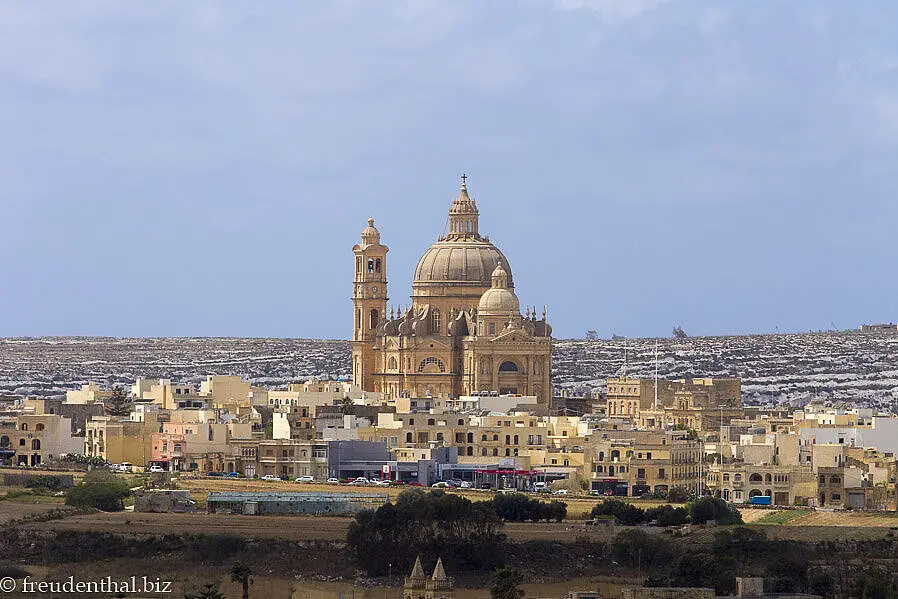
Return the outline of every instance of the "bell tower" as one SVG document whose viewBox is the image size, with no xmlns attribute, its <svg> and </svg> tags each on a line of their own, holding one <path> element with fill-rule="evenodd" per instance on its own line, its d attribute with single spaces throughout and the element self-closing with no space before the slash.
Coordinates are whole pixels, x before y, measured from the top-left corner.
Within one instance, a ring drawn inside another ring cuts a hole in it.
<svg viewBox="0 0 898 599">
<path fill-rule="evenodd" d="M 369 218 L 367 227 L 361 232 L 361 243 L 353 247 L 354 258 L 353 305 L 353 331 L 352 344 L 353 382 L 367 391 L 375 391 L 371 386 L 370 375 L 374 370 L 374 361 L 375 355 L 373 346 L 378 325 L 385 320 L 387 300 L 386 255 L 390 248 L 380 243 L 380 232 L 374 227 L 374 218 Z"/>
</svg>

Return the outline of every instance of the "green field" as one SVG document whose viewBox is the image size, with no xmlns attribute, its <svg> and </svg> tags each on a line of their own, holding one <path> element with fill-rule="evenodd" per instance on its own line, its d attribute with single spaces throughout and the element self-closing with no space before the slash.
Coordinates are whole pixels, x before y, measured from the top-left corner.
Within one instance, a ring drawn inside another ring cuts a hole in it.
<svg viewBox="0 0 898 599">
<path fill-rule="evenodd" d="M 809 514 L 811 510 L 796 509 L 792 510 L 785 510 L 773 512 L 762 517 L 756 520 L 753 524 L 764 525 L 782 525 Z"/>
</svg>

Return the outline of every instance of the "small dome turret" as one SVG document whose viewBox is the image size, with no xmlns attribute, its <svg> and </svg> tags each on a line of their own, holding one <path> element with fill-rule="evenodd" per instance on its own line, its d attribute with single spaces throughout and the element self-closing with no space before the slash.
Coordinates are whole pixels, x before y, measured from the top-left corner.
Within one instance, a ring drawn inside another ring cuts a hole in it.
<svg viewBox="0 0 898 599">
<path fill-rule="evenodd" d="M 369 217 L 366 227 L 362 230 L 361 235 L 362 243 L 365 245 L 380 244 L 380 234 L 378 230 L 374 225 L 374 217 Z"/>
<path fill-rule="evenodd" d="M 493 315 L 520 314 L 519 301 L 514 292 L 508 289 L 508 276 L 500 261 L 491 275 L 492 287 L 482 295 L 478 305 L 478 313 L 481 315 Z"/>
</svg>

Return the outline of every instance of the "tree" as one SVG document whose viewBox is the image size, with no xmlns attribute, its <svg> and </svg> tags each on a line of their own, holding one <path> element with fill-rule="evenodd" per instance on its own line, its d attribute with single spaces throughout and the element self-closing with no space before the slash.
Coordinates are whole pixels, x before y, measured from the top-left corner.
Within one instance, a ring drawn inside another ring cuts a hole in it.
<svg viewBox="0 0 898 599">
<path fill-rule="evenodd" d="M 124 501 L 131 493 L 127 483 L 117 478 L 110 471 L 103 469 L 97 469 L 86 474 L 81 484 L 69 489 L 66 493 L 65 504 L 84 509 L 96 509 L 109 512 L 124 510 Z"/>
<path fill-rule="evenodd" d="M 600 339 L 599 335 L 597 331 L 595 330 L 588 330 L 585 335 L 585 339 L 589 341 L 595 341 Z"/>
<path fill-rule="evenodd" d="M 230 572 L 230 577 L 232 581 L 242 585 L 242 599 L 248 599 L 249 595 L 249 585 L 253 583 L 253 573 L 249 567 L 239 561 L 235 561 L 232 566 Z"/>
<path fill-rule="evenodd" d="M 128 416 L 133 408 L 133 401 L 127 395 L 122 388 L 115 388 L 110 397 L 105 400 L 104 404 L 106 413 L 111 416 Z"/>
<path fill-rule="evenodd" d="M 501 536 L 498 529 L 501 525 L 491 502 L 470 500 L 455 494 L 419 489 L 402 491 L 394 503 L 388 503 L 375 510 L 365 510 L 357 514 L 347 533 L 347 544 L 359 565 L 372 575 L 383 575 L 391 565 L 410 566 L 418 554 L 434 560 L 440 554 L 445 562 L 477 570 L 491 569 L 499 565 Z"/>
<path fill-rule="evenodd" d="M 507 566 L 496 571 L 490 589 L 490 593 L 491 599 L 522 599 L 524 596 L 524 591 L 520 587 L 523 581 L 521 573 L 515 568 Z"/>
<path fill-rule="evenodd" d="M 741 515 L 737 509 L 721 499 L 712 497 L 704 497 L 688 505 L 692 523 L 697 524 L 704 524 L 712 520 L 721 525 L 740 524 L 742 523 Z"/>
<path fill-rule="evenodd" d="M 224 595 L 220 592 L 217 584 L 213 583 L 207 583 L 199 590 L 192 593 L 185 593 L 184 599 L 226 599 Z"/>
<path fill-rule="evenodd" d="M 346 394 L 340 401 L 339 405 L 342 413 L 346 415 L 352 414 L 355 405 L 352 399 Z"/>
<path fill-rule="evenodd" d="M 630 526 L 640 524 L 645 521 L 645 512 L 643 509 L 622 501 L 614 499 L 609 499 L 595 505 L 591 512 L 591 518 L 595 519 L 600 516 L 613 516 L 619 524 Z"/>
</svg>

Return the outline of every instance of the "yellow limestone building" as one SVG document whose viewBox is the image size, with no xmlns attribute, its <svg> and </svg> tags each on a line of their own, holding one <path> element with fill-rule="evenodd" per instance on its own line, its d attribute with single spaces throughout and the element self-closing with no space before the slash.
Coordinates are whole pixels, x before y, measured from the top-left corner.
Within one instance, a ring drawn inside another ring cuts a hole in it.
<svg viewBox="0 0 898 599">
<path fill-rule="evenodd" d="M 361 234 L 361 242 L 353 247 L 354 265 L 352 365 L 354 383 L 365 390 L 383 393 L 385 398 L 438 396 L 455 398 L 477 392 L 491 392 L 537 396 L 540 404 L 548 404 L 551 392 L 551 329 L 544 309 L 540 318 L 528 307 L 522 315 L 509 262 L 500 250 L 479 232 L 479 211 L 463 179 L 461 190 L 449 209 L 448 232 L 424 252 L 416 267 L 409 310 L 387 308 L 387 246 L 381 243 L 381 235 L 371 218 Z"/>
</svg>

